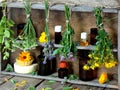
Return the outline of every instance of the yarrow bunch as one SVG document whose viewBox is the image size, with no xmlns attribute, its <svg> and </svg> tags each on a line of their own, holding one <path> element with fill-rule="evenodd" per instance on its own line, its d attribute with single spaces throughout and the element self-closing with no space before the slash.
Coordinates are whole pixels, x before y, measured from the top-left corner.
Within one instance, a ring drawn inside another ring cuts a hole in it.
<svg viewBox="0 0 120 90">
<path fill-rule="evenodd" d="M 111 40 L 109 36 L 105 30 L 103 26 L 103 19 L 101 13 L 102 13 L 102 9 L 100 8 L 95 8 L 96 24 L 96 25 L 98 29 L 98 36 L 96 37 L 97 41 L 95 46 L 95 50 L 94 50 L 88 55 L 90 59 L 86 65 L 84 65 L 83 69 L 86 70 L 92 69 L 94 70 L 95 68 L 103 66 L 107 68 L 111 68 L 115 66 L 117 63 L 117 62 L 116 58 L 115 58 L 113 53 L 111 49 L 112 44 Z"/>
</svg>

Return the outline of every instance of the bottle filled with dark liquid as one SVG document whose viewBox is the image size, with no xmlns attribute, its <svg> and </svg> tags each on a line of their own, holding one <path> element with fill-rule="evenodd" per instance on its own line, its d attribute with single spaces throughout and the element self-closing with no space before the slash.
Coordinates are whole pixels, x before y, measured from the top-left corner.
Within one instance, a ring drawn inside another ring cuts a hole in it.
<svg viewBox="0 0 120 90">
<path fill-rule="evenodd" d="M 17 25 L 17 36 L 22 32 L 25 25 L 25 23 L 21 23 Z"/>
<path fill-rule="evenodd" d="M 47 57 L 46 63 L 43 63 L 45 57 L 43 51 L 43 46 L 40 51 L 40 54 L 37 58 L 39 67 L 38 74 L 42 76 L 46 76 L 51 74 L 55 72 L 56 72 L 56 57 L 48 58 Z"/>
<path fill-rule="evenodd" d="M 68 73 L 67 62 L 65 61 L 60 61 L 59 66 L 58 73 L 58 77 L 61 78 L 68 77 Z"/>
<path fill-rule="evenodd" d="M 60 42 L 62 38 L 61 32 L 62 28 L 62 26 L 58 25 L 56 26 L 55 27 L 55 44 L 60 44 Z"/>
<path fill-rule="evenodd" d="M 90 43 L 91 45 L 95 45 L 97 41 L 96 38 L 97 34 L 98 36 L 98 32 L 97 28 L 91 28 L 90 31 Z"/>
<path fill-rule="evenodd" d="M 82 50 L 82 52 L 80 51 L 79 65 L 79 79 L 85 81 L 90 81 L 96 78 L 97 76 L 97 69 L 93 70 L 92 69 L 86 70 L 83 69 L 83 66 L 87 63 L 89 59 L 88 55 L 89 51 L 87 50 Z"/>
</svg>

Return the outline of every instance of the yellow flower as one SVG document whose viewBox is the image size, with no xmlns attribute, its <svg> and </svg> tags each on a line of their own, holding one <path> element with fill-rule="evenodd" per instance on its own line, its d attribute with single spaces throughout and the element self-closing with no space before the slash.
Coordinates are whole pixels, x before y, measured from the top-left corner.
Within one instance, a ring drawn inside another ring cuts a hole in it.
<svg viewBox="0 0 120 90">
<path fill-rule="evenodd" d="M 32 59 L 32 55 L 31 57 L 30 52 L 21 52 L 19 55 L 18 59 L 25 62 L 28 61 L 30 61 Z"/>
<path fill-rule="evenodd" d="M 83 68 L 85 70 L 89 70 L 91 68 L 87 65 L 84 65 Z"/>
<path fill-rule="evenodd" d="M 100 65 L 97 63 L 95 63 L 95 67 L 99 67 Z"/>
<path fill-rule="evenodd" d="M 95 60 L 99 60 L 99 58 L 98 57 L 94 57 Z"/>
<path fill-rule="evenodd" d="M 91 58 L 92 58 L 92 54 L 89 54 L 88 57 Z"/>
<path fill-rule="evenodd" d="M 113 63 L 113 61 L 108 63 L 106 61 L 105 66 L 107 68 L 111 68 L 115 66 L 115 65 L 118 63 L 114 61 Z"/>
<path fill-rule="evenodd" d="M 47 37 L 45 32 L 42 32 L 40 38 L 39 36 L 39 41 L 40 43 L 44 43 L 48 42 Z"/>
<path fill-rule="evenodd" d="M 99 83 L 102 84 L 108 81 L 108 76 L 106 72 L 104 72 L 100 75 L 99 79 Z"/>
</svg>

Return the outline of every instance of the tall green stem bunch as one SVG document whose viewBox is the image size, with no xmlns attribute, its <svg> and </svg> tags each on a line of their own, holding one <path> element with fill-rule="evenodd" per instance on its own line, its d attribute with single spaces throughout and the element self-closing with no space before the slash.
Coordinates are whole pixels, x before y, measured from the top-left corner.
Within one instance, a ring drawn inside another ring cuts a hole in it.
<svg viewBox="0 0 120 90">
<path fill-rule="evenodd" d="M 47 41 L 44 45 L 44 49 L 43 50 L 45 58 L 44 59 L 43 63 L 46 64 L 48 59 L 50 60 L 55 56 L 52 56 L 53 50 L 54 50 L 54 46 L 53 41 L 52 43 L 50 39 L 49 28 L 49 9 L 48 0 L 44 0 L 45 6 L 45 13 L 46 17 L 45 28 L 45 32 Z"/>
<path fill-rule="evenodd" d="M 3 60 L 7 60 L 9 57 L 9 51 L 12 50 L 12 42 L 14 38 L 14 34 L 13 30 L 9 29 L 14 25 L 14 22 L 11 20 L 7 18 L 6 11 L 6 2 L 4 2 L 3 4 L 2 2 L 2 7 L 3 15 L 0 22 L 0 49 L 2 50 L 3 56 Z"/>
<path fill-rule="evenodd" d="M 55 54 L 59 53 L 61 56 L 61 60 L 66 59 L 73 59 L 73 58 L 76 53 L 76 49 L 77 51 L 76 46 L 76 45 L 73 40 L 74 32 L 73 28 L 72 28 L 70 23 L 71 11 L 68 5 L 65 5 L 65 12 L 66 24 L 66 28 L 64 34 L 62 38 L 61 45 L 64 47 L 59 48 L 54 51 L 54 55 Z"/>
<path fill-rule="evenodd" d="M 96 21 L 96 25 L 98 29 L 98 36 L 96 37 L 97 41 L 95 46 L 95 50 L 94 50 L 89 54 L 90 60 L 88 63 L 88 65 L 86 65 L 85 64 L 84 69 L 89 69 L 89 68 L 93 69 L 97 67 L 104 66 L 107 68 L 111 68 L 115 66 L 117 63 L 116 59 L 115 58 L 111 49 L 112 45 L 112 42 L 108 34 L 105 30 L 103 24 L 102 9 L 100 8 L 95 8 L 94 13 L 95 13 Z"/>
<path fill-rule="evenodd" d="M 37 46 L 36 32 L 35 31 L 32 20 L 31 19 L 31 14 L 30 16 L 31 12 L 31 7 L 30 0 L 26 0 L 24 3 L 25 11 L 27 16 L 26 23 L 25 27 L 24 27 L 23 31 L 18 37 L 15 41 L 14 43 L 14 47 L 16 47 L 24 51 L 30 50 L 31 49 Z"/>
</svg>

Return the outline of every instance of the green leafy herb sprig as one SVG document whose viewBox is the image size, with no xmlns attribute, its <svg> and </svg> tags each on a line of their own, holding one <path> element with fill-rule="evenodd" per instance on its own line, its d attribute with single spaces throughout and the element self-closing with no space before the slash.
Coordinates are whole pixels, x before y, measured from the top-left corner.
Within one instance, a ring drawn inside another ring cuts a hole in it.
<svg viewBox="0 0 120 90">
<path fill-rule="evenodd" d="M 24 4 L 25 10 L 27 17 L 25 26 L 23 30 L 23 31 L 14 42 L 14 47 L 18 48 L 24 51 L 26 51 L 30 50 L 34 48 L 38 45 L 37 43 L 36 34 L 33 24 L 32 20 L 31 19 L 31 14 L 30 16 L 31 12 L 31 5 L 30 0 L 25 0 Z"/>
<path fill-rule="evenodd" d="M 94 11 L 96 19 L 96 25 L 98 29 L 98 36 L 96 37 L 97 41 L 95 46 L 95 50 L 94 50 L 88 55 L 90 59 L 91 60 L 87 62 L 89 63 L 82 68 L 89 70 L 87 69 L 91 69 L 89 68 L 94 69 L 97 67 L 104 66 L 107 68 L 111 68 L 114 67 L 117 63 L 117 62 L 116 58 L 115 58 L 111 48 L 112 46 L 112 42 L 107 32 L 105 31 L 103 23 L 102 10 L 102 8 L 95 8 Z"/>
<path fill-rule="evenodd" d="M 42 46 L 44 47 L 43 50 L 45 58 L 44 59 L 43 63 L 46 64 L 47 63 L 47 59 L 49 59 L 50 60 L 56 56 L 52 55 L 54 49 L 54 45 L 52 41 L 50 39 L 49 26 L 49 9 L 48 0 L 44 0 L 45 6 L 45 13 L 46 17 L 45 28 L 46 37 L 48 41 L 49 42 L 47 42 Z"/>
<path fill-rule="evenodd" d="M 11 31 L 11 27 L 13 27 L 14 23 L 13 21 L 7 18 L 6 11 L 6 4 L 8 3 L 4 2 L 3 1 L 2 6 L 3 15 L 0 22 L 0 49 L 2 50 L 3 56 L 3 60 L 7 60 L 9 58 L 10 54 L 9 53 L 12 49 L 12 42 L 14 38 L 14 33 L 12 29 Z"/>
<path fill-rule="evenodd" d="M 62 38 L 61 45 L 64 47 L 61 47 L 55 50 L 53 54 L 54 55 L 59 54 L 60 56 L 60 60 L 71 59 L 71 60 L 74 59 L 74 55 L 76 54 L 76 50 L 77 51 L 75 42 L 73 40 L 74 32 L 73 28 L 72 28 L 70 23 L 71 11 L 69 6 L 67 5 L 65 5 L 65 12 L 66 24 L 66 28 L 64 34 Z"/>
</svg>

